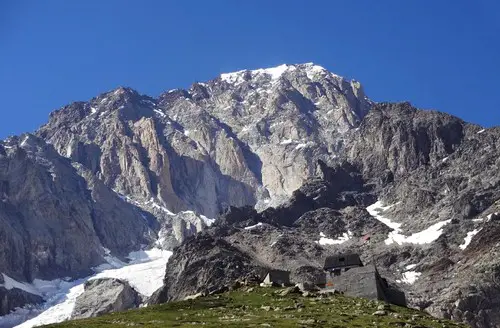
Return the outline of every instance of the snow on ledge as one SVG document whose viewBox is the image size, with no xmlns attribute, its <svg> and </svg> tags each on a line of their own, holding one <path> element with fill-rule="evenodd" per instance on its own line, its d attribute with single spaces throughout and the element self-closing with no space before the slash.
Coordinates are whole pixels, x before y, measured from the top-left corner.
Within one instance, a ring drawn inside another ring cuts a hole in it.
<svg viewBox="0 0 500 328">
<path fill-rule="evenodd" d="M 405 236 L 402 232 L 401 223 L 394 222 L 380 214 L 395 205 L 388 206 L 384 206 L 382 202 L 378 201 L 366 208 L 371 216 L 394 230 L 388 233 L 388 237 L 385 241 L 386 246 L 394 243 L 401 245 L 406 243 L 411 244 L 419 244 L 419 245 L 431 243 L 439 238 L 442 233 L 443 227 L 450 223 L 451 219 L 435 223 L 426 229 L 422 231 L 413 234 L 409 236 Z"/>
<path fill-rule="evenodd" d="M 422 273 L 420 272 L 412 271 L 408 271 L 406 272 L 405 272 L 401 275 L 403 276 L 401 281 L 404 283 L 409 284 L 414 284 L 417 279 L 419 278 Z"/>
<path fill-rule="evenodd" d="M 410 270 L 414 269 L 417 265 L 418 264 L 409 264 L 411 265 L 407 265 L 405 269 L 408 270 Z"/>
<path fill-rule="evenodd" d="M 251 230 L 263 225 L 263 224 L 264 223 L 260 222 L 254 225 L 245 227 L 244 229 L 247 230 Z"/>
<path fill-rule="evenodd" d="M 341 236 L 336 239 L 326 238 L 326 235 L 322 232 L 320 232 L 320 240 L 315 242 L 321 245 L 327 245 L 342 244 L 347 241 L 351 239 L 353 237 L 353 233 L 351 231 L 347 231 L 349 232 L 345 233 Z"/>
<path fill-rule="evenodd" d="M 285 139 L 281 141 L 280 144 L 281 145 L 288 145 L 296 142 L 295 140 L 291 139 Z"/>
</svg>

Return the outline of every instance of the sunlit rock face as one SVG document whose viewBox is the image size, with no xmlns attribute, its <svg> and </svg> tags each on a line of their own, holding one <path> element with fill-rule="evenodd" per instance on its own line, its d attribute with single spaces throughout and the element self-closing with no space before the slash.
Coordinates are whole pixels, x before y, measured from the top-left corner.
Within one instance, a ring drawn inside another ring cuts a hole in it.
<svg viewBox="0 0 500 328">
<path fill-rule="evenodd" d="M 187 90 L 170 90 L 155 98 L 144 96 L 131 89 L 121 88 L 101 95 L 87 102 L 74 103 L 51 114 L 49 122 L 39 130 L 38 134 L 53 145 L 60 154 L 84 165 L 113 190 L 134 200 L 140 206 L 149 210 L 153 203 L 172 212 L 191 210 L 212 218 L 228 206 L 256 205 L 261 208 L 282 202 L 309 177 L 316 173 L 316 159 L 334 157 L 343 141 L 344 132 L 357 127 L 372 105 L 358 82 L 347 80 L 313 64 L 283 65 L 274 68 L 228 73 L 205 83 L 195 83 Z"/>
</svg>

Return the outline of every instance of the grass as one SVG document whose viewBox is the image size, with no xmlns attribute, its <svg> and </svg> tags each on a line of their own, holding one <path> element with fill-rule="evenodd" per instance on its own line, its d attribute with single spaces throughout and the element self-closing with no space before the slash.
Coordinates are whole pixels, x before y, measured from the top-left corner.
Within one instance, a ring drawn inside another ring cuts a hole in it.
<svg viewBox="0 0 500 328">
<path fill-rule="evenodd" d="M 386 311 L 386 315 L 377 315 L 373 314 L 382 303 L 373 301 L 336 295 L 325 297 L 304 297 L 300 294 L 278 295 L 283 289 L 273 288 L 260 288 L 242 289 L 222 294 L 203 297 L 193 300 L 182 301 L 122 312 L 114 313 L 96 318 L 72 321 L 44 326 L 53 328 L 78 327 L 94 328 L 129 327 L 191 327 L 201 325 L 208 327 L 327 327 L 335 328 L 356 327 L 412 327 L 416 328 L 431 327 L 467 327 L 450 321 L 434 318 L 422 312 L 392 305 Z"/>
</svg>

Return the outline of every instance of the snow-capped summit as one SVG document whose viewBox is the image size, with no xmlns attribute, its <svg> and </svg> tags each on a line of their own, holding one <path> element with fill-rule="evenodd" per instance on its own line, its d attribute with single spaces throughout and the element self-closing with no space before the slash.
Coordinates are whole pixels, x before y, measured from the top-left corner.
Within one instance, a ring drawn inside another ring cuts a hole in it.
<svg viewBox="0 0 500 328">
<path fill-rule="evenodd" d="M 230 73 L 224 73 L 220 75 L 221 80 L 230 84 L 240 84 L 245 81 L 259 77 L 265 77 L 272 81 L 278 80 L 280 78 L 285 74 L 293 72 L 298 73 L 305 73 L 310 80 L 323 77 L 327 74 L 340 79 L 344 79 L 341 76 L 331 73 L 323 67 L 312 63 L 306 63 L 304 64 L 293 64 L 295 65 L 284 64 L 274 67 L 251 70 L 242 70 Z"/>
</svg>

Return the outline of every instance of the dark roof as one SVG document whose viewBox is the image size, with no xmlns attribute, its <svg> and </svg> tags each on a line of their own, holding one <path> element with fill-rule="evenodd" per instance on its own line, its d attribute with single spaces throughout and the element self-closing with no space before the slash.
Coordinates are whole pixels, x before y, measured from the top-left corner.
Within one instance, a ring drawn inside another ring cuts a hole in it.
<svg viewBox="0 0 500 328">
<path fill-rule="evenodd" d="M 272 280 L 273 277 L 289 277 L 290 273 L 289 271 L 279 270 L 270 270 L 269 269 L 268 274 Z"/>
<path fill-rule="evenodd" d="M 360 258 L 358 254 L 340 254 L 333 256 L 329 256 L 325 259 L 324 268 L 325 270 L 337 268 L 354 267 L 364 266 L 363 265 Z"/>
</svg>

